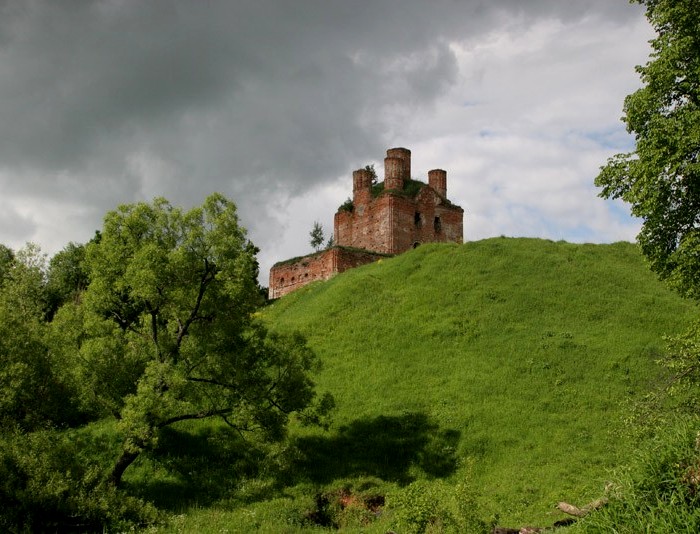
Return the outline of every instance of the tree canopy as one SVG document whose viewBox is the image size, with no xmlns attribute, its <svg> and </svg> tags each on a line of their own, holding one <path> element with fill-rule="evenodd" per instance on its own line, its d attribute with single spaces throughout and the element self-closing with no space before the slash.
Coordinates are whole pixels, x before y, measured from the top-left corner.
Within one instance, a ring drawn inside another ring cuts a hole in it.
<svg viewBox="0 0 700 534">
<path fill-rule="evenodd" d="M 5 263 L 3 277 L 4 283 L 0 283 L 0 430 L 17 427 L 26 430 L 32 430 L 45 424 L 60 425 L 73 422 L 79 417 L 73 403 L 74 393 L 62 379 L 52 359 L 46 338 L 47 325 L 44 320 L 47 301 L 45 286 L 45 259 L 36 245 L 30 244 L 16 253 L 0 245 L 0 255 L 12 260 Z"/>
<path fill-rule="evenodd" d="M 629 132 L 635 135 L 636 150 L 612 157 L 595 180 L 605 198 L 619 198 L 631 204 L 632 214 L 644 220 L 638 239 L 643 253 L 650 260 L 651 268 L 684 296 L 700 300 L 700 3 L 696 0 L 638 0 L 646 9 L 646 16 L 658 35 L 651 41 L 652 49 L 649 62 L 637 68 L 644 86 L 625 99 L 623 119 Z"/>
<path fill-rule="evenodd" d="M 318 366 L 317 359 L 300 336 L 283 337 L 268 333 L 253 314 L 262 301 L 257 286 L 257 249 L 247 240 L 245 231 L 239 224 L 235 205 L 220 195 L 211 195 L 202 206 L 186 212 L 169 204 L 165 199 L 122 206 L 106 215 L 101 237 L 87 245 L 84 258 L 90 283 L 80 300 L 61 307 L 52 324 L 68 359 L 73 354 L 75 372 L 89 400 L 118 417 L 124 437 L 123 453 L 117 461 L 110 478 L 117 485 L 123 473 L 140 452 L 156 444 L 161 429 L 179 421 L 219 417 L 240 431 L 259 430 L 271 439 L 283 437 L 289 414 L 304 411 L 312 419 L 329 407 L 329 399 L 323 399 L 321 411 L 310 413 L 315 388 L 307 373 Z"/>
</svg>

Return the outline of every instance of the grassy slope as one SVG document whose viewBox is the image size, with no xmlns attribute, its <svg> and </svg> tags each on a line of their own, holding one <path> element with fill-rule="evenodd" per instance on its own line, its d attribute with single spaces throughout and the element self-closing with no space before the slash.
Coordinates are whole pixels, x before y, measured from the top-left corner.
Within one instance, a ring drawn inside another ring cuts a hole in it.
<svg viewBox="0 0 700 534">
<path fill-rule="evenodd" d="M 550 509 L 559 500 L 582 503 L 599 495 L 611 469 L 623 461 L 628 444 L 619 429 L 625 401 L 642 393 L 658 378 L 654 358 L 663 350 L 662 335 L 681 330 L 695 309 L 667 291 L 649 272 L 633 244 L 579 245 L 538 240 L 497 238 L 463 245 L 425 245 L 407 254 L 350 271 L 330 281 L 309 286 L 274 303 L 264 314 L 276 330 L 301 330 L 326 364 L 317 381 L 320 389 L 333 392 L 339 405 L 332 434 L 316 438 L 328 441 L 325 449 L 308 437 L 313 454 L 311 482 L 324 483 L 368 474 L 403 483 L 415 478 L 441 477 L 453 484 L 459 471 L 450 468 L 450 458 L 475 460 L 474 483 L 484 514 L 499 513 L 501 524 L 546 523 L 558 518 Z M 352 441 L 369 440 L 369 448 L 382 447 L 367 434 L 403 425 L 408 419 L 427 436 L 421 446 L 443 447 L 426 463 L 426 450 L 406 452 L 401 442 L 392 443 L 383 460 L 358 453 Z M 397 467 L 394 456 L 406 453 L 406 460 Z"/>
</svg>

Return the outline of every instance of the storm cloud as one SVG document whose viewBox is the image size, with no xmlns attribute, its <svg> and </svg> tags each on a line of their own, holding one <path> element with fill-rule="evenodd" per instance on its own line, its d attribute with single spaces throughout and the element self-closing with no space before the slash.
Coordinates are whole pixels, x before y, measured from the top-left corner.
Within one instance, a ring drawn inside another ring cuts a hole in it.
<svg viewBox="0 0 700 534">
<path fill-rule="evenodd" d="M 308 252 L 308 232 L 314 220 L 320 220 L 330 234 L 334 209 L 351 193 L 351 169 L 381 161 L 386 147 L 403 146 L 412 149 L 417 178 L 434 166 L 447 169 L 449 197 L 466 209 L 465 238 L 472 239 L 502 234 L 599 241 L 633 238 L 638 225 L 614 205 L 598 199 L 592 181 L 600 165 L 614 152 L 628 149 L 631 143 L 619 121 L 623 97 L 638 85 L 633 65 L 646 61 L 651 34 L 640 7 L 623 0 L 467 0 L 299 1 L 166 1 L 114 0 L 65 2 L 10 0 L 0 3 L 0 241 L 15 248 L 31 239 L 53 254 L 69 241 L 86 241 L 101 224 L 103 213 L 119 204 L 163 196 L 184 207 L 197 204 L 216 190 L 237 202 L 245 225 L 260 249 L 263 271 L 274 261 Z"/>
</svg>

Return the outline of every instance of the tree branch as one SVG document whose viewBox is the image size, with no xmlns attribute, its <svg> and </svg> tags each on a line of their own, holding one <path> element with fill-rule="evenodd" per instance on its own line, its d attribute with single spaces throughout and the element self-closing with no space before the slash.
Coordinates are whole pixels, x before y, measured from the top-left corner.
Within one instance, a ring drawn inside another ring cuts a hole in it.
<svg viewBox="0 0 700 534">
<path fill-rule="evenodd" d="M 230 389 L 236 389 L 238 386 L 234 384 L 229 384 L 212 379 L 196 377 L 187 377 L 186 379 L 189 381 L 205 383 L 213 385 L 219 386 Z"/>
<path fill-rule="evenodd" d="M 201 278 L 197 298 L 195 304 L 188 318 L 185 320 L 184 324 L 180 324 L 180 328 L 176 342 L 176 346 L 179 351 L 182 341 L 187 334 L 190 326 L 196 319 L 207 287 L 212 280 L 214 280 L 215 266 L 209 264 L 208 259 L 204 258 L 204 271 Z"/>
<path fill-rule="evenodd" d="M 202 412 L 187 414 L 182 415 L 173 417 L 162 422 L 157 425 L 157 428 L 162 428 L 170 425 L 177 422 L 187 420 L 202 419 L 210 417 L 219 416 L 223 416 L 229 414 L 233 411 L 233 408 L 226 408 L 226 409 L 207 411 L 209 412 Z"/>
</svg>

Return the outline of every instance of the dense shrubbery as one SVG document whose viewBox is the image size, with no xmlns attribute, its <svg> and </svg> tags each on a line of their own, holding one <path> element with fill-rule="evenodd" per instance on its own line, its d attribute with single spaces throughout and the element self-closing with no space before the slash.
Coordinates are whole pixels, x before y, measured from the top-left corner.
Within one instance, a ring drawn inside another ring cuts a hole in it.
<svg viewBox="0 0 700 534">
<path fill-rule="evenodd" d="M 102 466 L 85 456 L 90 452 L 78 446 L 66 435 L 56 431 L 45 430 L 28 433 L 18 431 L 7 431 L 0 435 L 0 530 L 5 532 L 28 531 L 35 532 L 116 531 L 128 529 L 132 526 L 152 524 L 160 519 L 159 512 L 151 505 L 128 495 L 105 483 Z"/>
<path fill-rule="evenodd" d="M 616 485 L 611 493 L 610 502 L 599 511 L 588 516 L 575 528 L 574 532 L 616 532 L 622 534 L 635 534 L 641 532 L 663 533 L 700 532 L 700 420 L 693 418 L 671 424 L 641 448 L 635 456 L 628 458 L 628 463 L 618 474 Z"/>
</svg>

